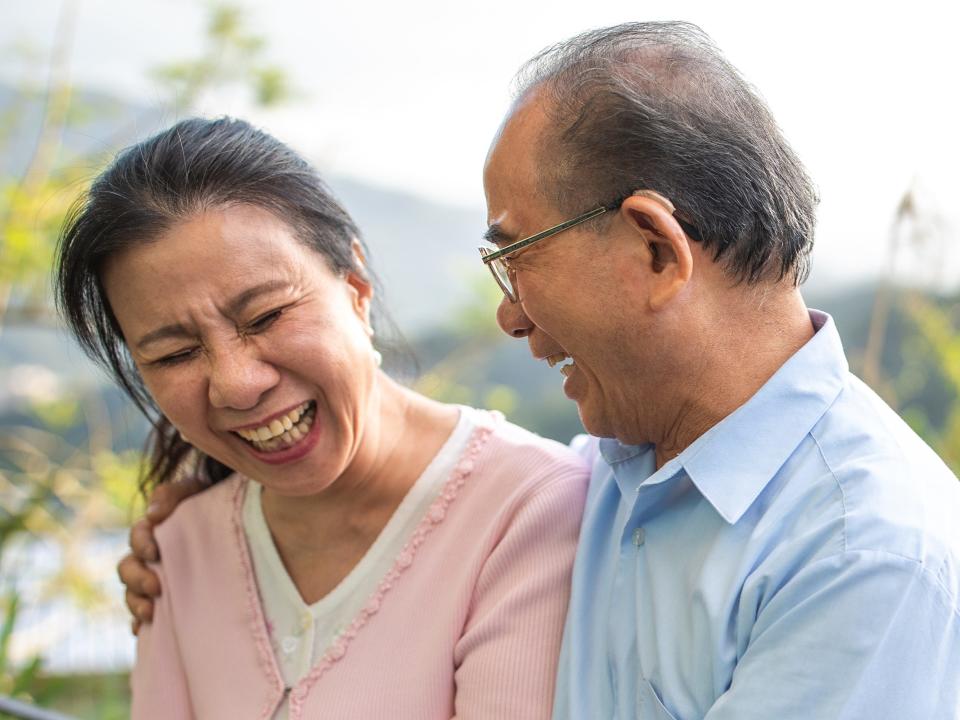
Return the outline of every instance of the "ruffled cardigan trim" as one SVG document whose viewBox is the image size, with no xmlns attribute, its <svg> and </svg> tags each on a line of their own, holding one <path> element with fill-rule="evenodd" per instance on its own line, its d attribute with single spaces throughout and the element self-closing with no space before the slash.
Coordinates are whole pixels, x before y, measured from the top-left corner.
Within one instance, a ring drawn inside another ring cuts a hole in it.
<svg viewBox="0 0 960 720">
<path fill-rule="evenodd" d="M 290 689 L 290 718 L 300 717 L 309 692 L 325 672 L 345 656 L 352 641 L 379 610 L 385 597 L 415 560 L 419 549 L 433 530 L 443 522 L 450 506 L 456 499 L 460 490 L 474 471 L 476 460 L 495 427 L 504 418 L 499 412 L 487 413 L 486 423 L 482 418 L 473 432 L 468 444 L 438 496 L 431 505 L 388 571 L 376 589 L 351 623 L 303 678 Z M 268 635 L 266 622 L 261 603 L 242 521 L 242 507 L 249 480 L 242 477 L 234 492 L 233 503 L 233 517 L 234 533 L 244 577 L 246 599 L 259 661 L 266 677 L 270 678 L 278 696 L 267 700 L 259 714 L 260 720 L 270 720 L 286 689 Z"/>
</svg>

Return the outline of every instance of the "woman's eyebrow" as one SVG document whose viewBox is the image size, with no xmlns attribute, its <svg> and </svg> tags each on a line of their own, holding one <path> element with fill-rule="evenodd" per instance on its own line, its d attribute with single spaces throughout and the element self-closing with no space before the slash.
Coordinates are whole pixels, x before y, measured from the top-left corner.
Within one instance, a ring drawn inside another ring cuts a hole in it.
<svg viewBox="0 0 960 720">
<path fill-rule="evenodd" d="M 277 279 L 267 281 L 251 287 L 241 292 L 226 304 L 226 308 L 229 314 L 234 316 L 242 312 L 248 304 L 261 295 L 281 289 L 289 287 L 289 283 L 286 280 Z"/>
<path fill-rule="evenodd" d="M 164 339 L 181 338 L 191 337 L 191 333 L 182 325 L 178 323 L 163 326 L 147 333 L 137 341 L 136 346 L 137 350 L 142 350 L 145 346 Z"/>
</svg>

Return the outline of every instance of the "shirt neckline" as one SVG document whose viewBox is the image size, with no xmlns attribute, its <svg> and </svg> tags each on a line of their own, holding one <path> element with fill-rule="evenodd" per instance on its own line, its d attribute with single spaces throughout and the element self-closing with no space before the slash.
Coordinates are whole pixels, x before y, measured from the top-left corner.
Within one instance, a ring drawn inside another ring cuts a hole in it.
<svg viewBox="0 0 960 720">
<path fill-rule="evenodd" d="M 683 451 L 641 482 L 641 487 L 657 484 L 671 479 L 683 471 L 726 522 L 733 524 L 738 521 L 801 442 L 837 398 L 845 383 L 849 370 L 841 341 L 833 320 L 828 314 L 811 309 L 809 315 L 815 331 L 813 337 L 782 365 L 747 402 L 707 431 Z M 599 451 L 615 473 L 629 473 L 636 463 L 630 461 L 641 454 L 653 452 L 655 447 L 650 444 L 636 446 L 624 445 L 613 439 L 600 439 Z"/>
</svg>

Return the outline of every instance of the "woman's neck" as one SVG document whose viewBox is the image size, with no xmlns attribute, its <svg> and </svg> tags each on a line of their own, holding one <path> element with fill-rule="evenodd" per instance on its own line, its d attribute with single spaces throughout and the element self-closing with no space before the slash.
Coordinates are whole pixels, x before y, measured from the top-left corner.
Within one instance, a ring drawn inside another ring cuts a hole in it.
<svg viewBox="0 0 960 720">
<path fill-rule="evenodd" d="M 457 408 L 428 400 L 382 375 L 379 411 L 366 425 L 360 451 L 351 466 L 323 492 L 305 497 L 284 497 L 264 487 L 261 499 L 264 516 L 282 560 L 305 600 L 321 597 L 339 582 L 365 554 L 405 496 L 450 435 L 457 422 Z"/>
</svg>

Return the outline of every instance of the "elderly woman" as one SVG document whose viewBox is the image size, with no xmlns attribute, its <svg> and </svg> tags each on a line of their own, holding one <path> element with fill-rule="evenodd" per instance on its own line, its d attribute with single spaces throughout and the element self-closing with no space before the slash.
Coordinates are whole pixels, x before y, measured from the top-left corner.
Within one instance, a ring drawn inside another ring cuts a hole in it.
<svg viewBox="0 0 960 720">
<path fill-rule="evenodd" d="M 60 307 L 83 348 L 104 366 L 154 421 L 153 456 L 146 479 L 156 485 L 200 470 L 212 487 L 186 500 L 155 532 L 164 562 L 154 567 L 163 585 L 152 622 L 141 629 L 133 681 L 133 718 L 548 718 L 554 677 L 585 484 L 586 471 L 570 450 L 511 425 L 494 413 L 434 402 L 396 383 L 381 370 L 370 316 L 374 293 L 357 229 L 311 168 L 286 146 L 240 120 L 184 121 L 122 153 L 96 181 L 63 232 L 56 285 Z"/>
</svg>

